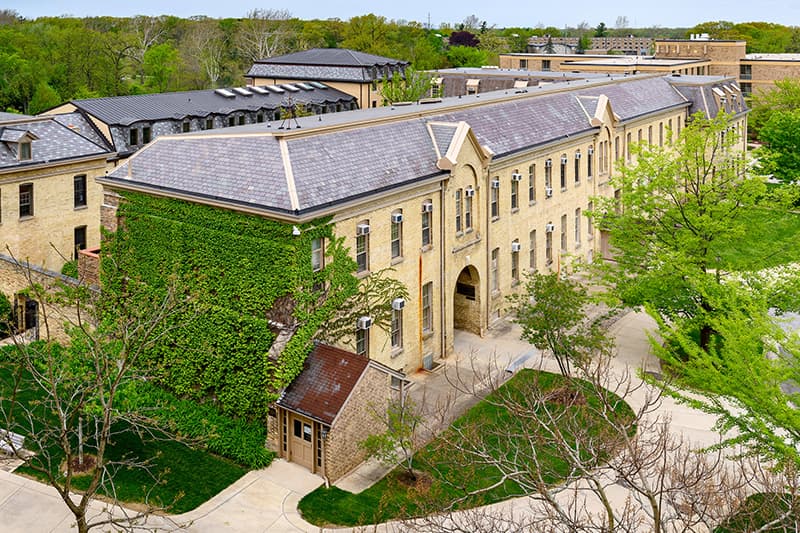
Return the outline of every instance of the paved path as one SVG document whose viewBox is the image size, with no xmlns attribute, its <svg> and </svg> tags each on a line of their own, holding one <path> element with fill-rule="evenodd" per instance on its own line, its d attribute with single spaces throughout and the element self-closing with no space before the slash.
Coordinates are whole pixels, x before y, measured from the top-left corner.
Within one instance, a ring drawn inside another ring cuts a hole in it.
<svg viewBox="0 0 800 533">
<path fill-rule="evenodd" d="M 172 517 L 172 523 L 156 516 L 151 523 L 193 532 L 276 532 L 321 531 L 300 518 L 296 509 L 297 501 L 323 483 L 321 478 L 296 465 L 277 459 L 270 467 L 249 473 L 194 511 Z M 506 324 L 482 338 L 461 332 L 455 339 L 457 356 L 449 357 L 443 372 L 417 374 L 412 392 L 417 399 L 424 395 L 431 402 L 441 401 L 454 393 L 449 382 L 456 370 L 466 379 L 485 372 L 490 363 L 495 363 L 495 372 L 504 372 L 509 363 L 527 354 L 525 366 L 557 371 L 555 361 L 531 349 L 530 345 L 520 340 L 518 326 Z M 41 484 L 0 470 L 0 530 L 4 533 L 71 532 L 71 516 L 55 491 Z M 653 322 L 643 313 L 628 313 L 610 328 L 616 339 L 618 354 L 613 365 L 614 372 L 622 372 L 627 366 L 658 370 L 658 362 L 651 354 L 646 332 L 655 330 Z M 719 438 L 711 429 L 714 419 L 665 398 L 661 411 L 671 415 L 674 431 L 682 433 L 694 443 L 707 444 L 715 442 Z M 385 470 L 374 462 L 361 467 L 338 485 L 355 490 L 362 489 L 381 476 Z M 530 500 L 522 498 L 495 505 L 492 509 L 505 514 L 523 512 Z M 388 524 L 376 527 L 377 531 L 394 531 L 398 526 Z M 635 409 L 642 398 L 635 395 L 630 400 Z M 471 400 L 461 396 L 462 408 Z"/>
</svg>

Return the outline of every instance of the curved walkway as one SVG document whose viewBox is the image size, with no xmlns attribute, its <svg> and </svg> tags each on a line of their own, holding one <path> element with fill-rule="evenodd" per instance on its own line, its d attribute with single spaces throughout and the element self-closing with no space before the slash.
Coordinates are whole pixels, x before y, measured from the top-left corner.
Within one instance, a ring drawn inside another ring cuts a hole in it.
<svg viewBox="0 0 800 533">
<path fill-rule="evenodd" d="M 250 472 L 216 496 L 193 511 L 167 519 L 153 516 L 147 523 L 169 529 L 196 532 L 318 532 L 322 530 L 302 520 L 297 511 L 297 504 L 302 497 L 324 483 L 321 478 L 294 464 L 277 459 L 269 468 Z M 70 514 L 53 489 L 40 483 L 0 470 L 0 527 L 5 533 L 54 532 L 72 531 Z M 455 352 L 469 357 L 447 359 L 448 373 L 457 367 L 469 375 L 473 363 L 485 368 L 495 360 L 502 371 L 512 361 L 527 355 L 524 366 L 558 371 L 552 358 L 543 358 L 526 343 L 520 340 L 518 327 L 510 324 L 499 328 L 483 339 L 467 333 L 458 333 Z M 629 313 L 617 321 L 609 330 L 616 340 L 617 352 L 611 371 L 623 372 L 630 367 L 658 371 L 658 361 L 651 354 L 646 332 L 655 330 L 654 322 L 643 313 Z M 711 429 L 715 419 L 664 397 L 660 411 L 671 416 L 673 430 L 695 444 L 706 445 L 716 443 L 720 437 Z M 444 373 L 419 373 L 414 379 L 413 395 L 425 395 L 428 402 L 450 394 Z M 368 463 L 337 484 L 350 490 L 364 489 L 383 473 L 382 469 Z M 530 503 L 529 499 L 522 498 L 492 505 L 491 510 L 508 516 L 523 513 Z M 635 409 L 641 402 L 645 391 L 641 390 L 628 400 Z M 376 527 L 375 531 L 395 531 L 401 527 L 395 524 L 384 524 Z M 96 503 L 94 510 L 102 511 L 102 503 Z"/>
</svg>

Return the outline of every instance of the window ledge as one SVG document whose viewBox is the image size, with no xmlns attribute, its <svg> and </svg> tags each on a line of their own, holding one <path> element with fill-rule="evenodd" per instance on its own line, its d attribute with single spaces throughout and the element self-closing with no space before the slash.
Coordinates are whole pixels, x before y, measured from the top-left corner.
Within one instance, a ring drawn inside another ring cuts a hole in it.
<svg viewBox="0 0 800 533">
<path fill-rule="evenodd" d="M 396 347 L 391 349 L 390 356 L 392 359 L 396 358 L 401 354 L 403 353 L 403 347 Z"/>
<path fill-rule="evenodd" d="M 362 279 L 368 277 L 370 274 L 370 272 L 367 268 L 367 270 L 360 271 L 355 273 L 355 277 L 359 279 Z"/>
<path fill-rule="evenodd" d="M 402 256 L 397 256 L 399 257 L 392 258 L 390 262 L 390 263 L 392 266 L 403 262 L 404 261 L 404 257 Z"/>
<path fill-rule="evenodd" d="M 433 337 L 434 333 L 435 332 L 431 329 L 432 330 L 423 330 L 422 338 L 423 340 L 427 340 Z"/>
<path fill-rule="evenodd" d="M 536 205 L 537 201 L 535 200 L 531 200 L 533 201 L 529 201 L 529 206 L 533 206 Z"/>
<path fill-rule="evenodd" d="M 518 207 L 511 209 L 511 214 L 514 214 L 519 212 L 520 210 L 520 208 Z"/>
<path fill-rule="evenodd" d="M 433 249 L 433 245 L 431 244 L 427 244 L 429 245 L 425 245 L 420 249 L 421 253 L 425 253 L 430 251 Z"/>
<path fill-rule="evenodd" d="M 499 216 L 495 216 L 491 218 L 491 222 L 495 222 L 499 220 L 500 218 Z"/>
<path fill-rule="evenodd" d="M 497 290 L 492 290 L 492 291 L 491 295 L 492 299 L 496 299 L 500 297 L 502 293 L 501 292 L 499 289 L 495 289 Z"/>
<path fill-rule="evenodd" d="M 24 216 L 20 216 L 19 219 L 20 222 L 29 220 L 34 219 L 34 215 L 26 215 Z"/>
<path fill-rule="evenodd" d="M 82 206 L 78 206 L 74 207 L 74 211 L 88 210 L 88 205 L 80 205 Z"/>
<path fill-rule="evenodd" d="M 567 191 L 567 187 L 562 187 L 560 190 L 562 193 Z"/>
</svg>

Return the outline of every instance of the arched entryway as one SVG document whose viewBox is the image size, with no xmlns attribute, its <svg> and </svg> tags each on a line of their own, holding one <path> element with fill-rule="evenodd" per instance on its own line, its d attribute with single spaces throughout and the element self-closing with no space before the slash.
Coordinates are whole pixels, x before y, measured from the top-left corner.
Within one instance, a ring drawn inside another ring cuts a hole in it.
<svg viewBox="0 0 800 533">
<path fill-rule="evenodd" d="M 479 335 L 481 334 L 480 301 L 480 281 L 477 269 L 473 265 L 468 265 L 462 270 L 458 276 L 454 293 L 453 308 L 453 325 L 454 329 L 467 331 Z"/>
</svg>

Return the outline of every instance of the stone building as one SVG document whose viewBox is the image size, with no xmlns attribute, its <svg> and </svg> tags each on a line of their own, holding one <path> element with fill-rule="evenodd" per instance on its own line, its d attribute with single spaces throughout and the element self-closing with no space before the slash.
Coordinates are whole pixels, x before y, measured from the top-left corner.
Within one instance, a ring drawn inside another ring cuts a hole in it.
<svg viewBox="0 0 800 533">
<path fill-rule="evenodd" d="M 621 36 L 590 37 L 590 46 L 587 52 L 592 54 L 611 53 L 617 53 L 625 55 L 647 55 L 653 47 L 653 39 L 646 37 L 636 37 L 632 35 Z M 555 37 L 547 36 L 534 36 L 528 39 L 527 52 L 532 53 L 546 53 L 547 47 L 552 46 L 556 53 L 577 53 L 579 37 Z"/>
<path fill-rule="evenodd" d="M 107 159 L 114 153 L 81 115 L 73 113 L 54 117 L 33 117 L 5 114 L 0 119 L 0 244 L 4 253 L 13 255 L 17 259 L 40 268 L 58 271 L 65 262 L 76 258 L 77 250 L 100 245 L 100 230 L 99 223 L 102 189 L 94 179 L 105 174 Z"/>
<path fill-rule="evenodd" d="M 599 77 L 557 84 L 521 93 L 499 91 L 403 107 L 387 107 L 329 115 L 321 124 L 314 116 L 300 119 L 301 129 L 277 130 L 260 123 L 235 129 L 160 137 L 101 180 L 110 198 L 132 191 L 181 199 L 300 225 L 329 216 L 336 235 L 343 237 L 357 264 L 359 278 L 389 267 L 411 294 L 407 300 L 394 302 L 390 332 L 372 327 L 368 316 L 354 324 L 356 352 L 403 374 L 435 366 L 453 350 L 454 335 L 461 329 L 482 335 L 505 314 L 506 296 L 520 289 L 523 271 L 555 272 L 571 262 L 608 254 L 608 239 L 583 215 L 592 209 L 592 198 L 616 194 L 608 182 L 620 163 L 631 158 L 630 146 L 640 142 L 663 145 L 680 130 L 695 110 L 714 117 L 722 108 L 734 115 L 732 126 L 740 133 L 746 132 L 746 106 L 731 77 L 653 76 Z M 325 263 L 325 242 L 314 242 L 307 255 L 316 269 Z"/>
<path fill-rule="evenodd" d="M 365 451 L 359 444 L 366 436 L 387 430 L 380 419 L 392 397 L 403 393 L 403 375 L 377 362 L 337 348 L 317 343 L 307 358 L 302 372 L 286 389 L 277 403 L 275 417 L 270 417 L 269 424 L 271 444 L 281 457 L 301 465 L 331 481 L 335 481 L 365 460 Z"/>
<path fill-rule="evenodd" d="M 329 48 L 307 50 L 260 60 L 255 62 L 245 76 L 252 85 L 271 85 L 301 82 L 312 80 L 324 82 L 329 86 L 351 95 L 356 98 L 360 108 L 373 108 L 384 104 L 380 89 L 381 82 L 397 75 L 403 76 L 408 62 L 347 49 Z"/>
</svg>

